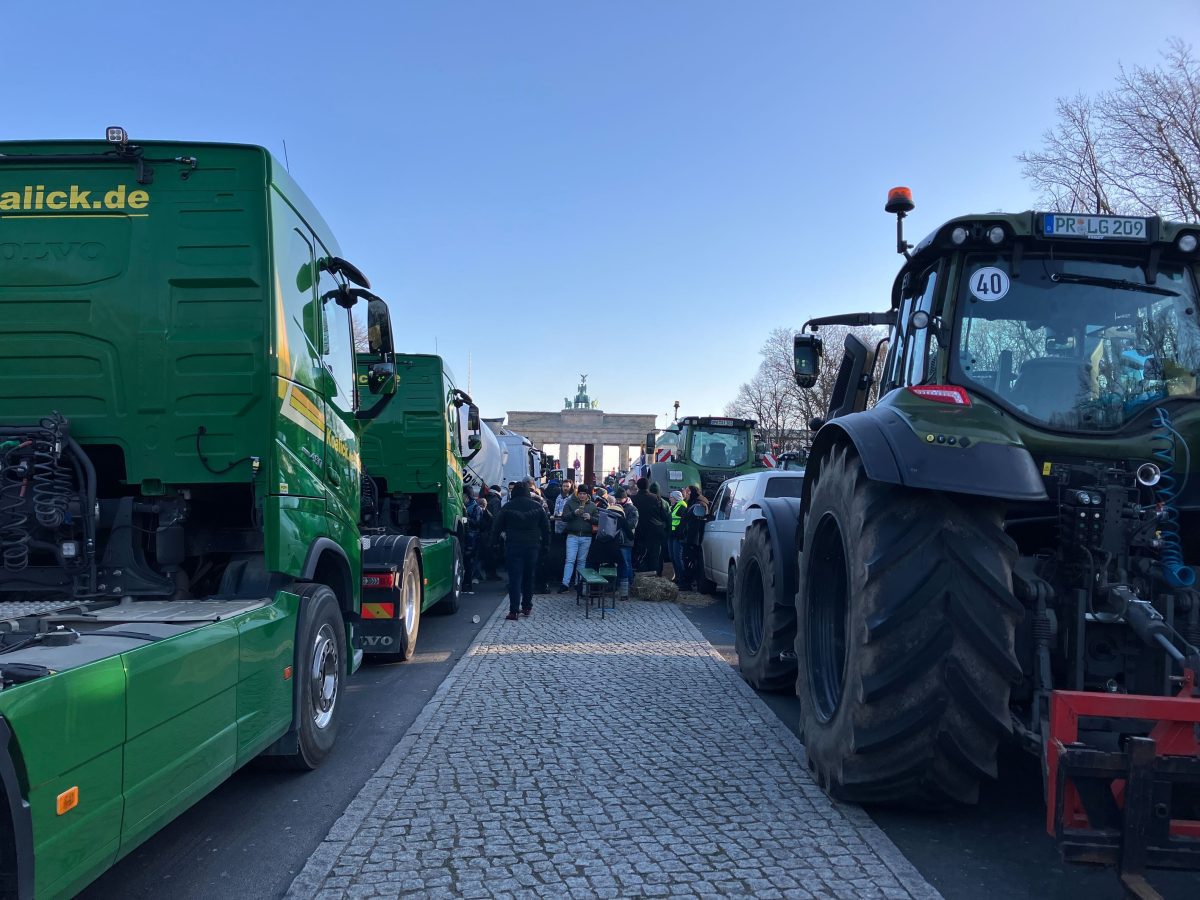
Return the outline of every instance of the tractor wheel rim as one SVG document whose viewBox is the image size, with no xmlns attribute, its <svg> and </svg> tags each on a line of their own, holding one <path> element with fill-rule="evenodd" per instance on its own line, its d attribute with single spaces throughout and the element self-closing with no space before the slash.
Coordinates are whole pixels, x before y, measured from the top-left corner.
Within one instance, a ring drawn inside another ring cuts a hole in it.
<svg viewBox="0 0 1200 900">
<path fill-rule="evenodd" d="M 738 604 L 743 613 L 743 636 L 748 652 L 752 654 L 757 653 L 763 643 L 765 616 L 765 593 L 761 570 L 757 562 L 753 559 L 744 563 L 747 574 L 745 580 L 745 590 L 743 596 L 738 599 Z"/>
<path fill-rule="evenodd" d="M 807 616 L 804 623 L 808 681 L 815 714 L 821 722 L 828 722 L 836 715 L 841 702 L 847 659 L 847 642 L 849 603 L 846 553 L 839 524 L 832 515 L 826 514 L 815 529 L 811 552 L 806 554 L 806 564 L 809 568 L 805 582 Z M 820 565 L 820 574 L 814 577 L 814 565 Z"/>
<path fill-rule="evenodd" d="M 312 663 L 310 674 L 310 698 L 312 719 L 318 729 L 325 729 L 332 720 L 338 697 L 340 677 L 340 656 L 337 638 L 331 626 L 327 623 L 321 626 L 314 641 Z"/>
</svg>

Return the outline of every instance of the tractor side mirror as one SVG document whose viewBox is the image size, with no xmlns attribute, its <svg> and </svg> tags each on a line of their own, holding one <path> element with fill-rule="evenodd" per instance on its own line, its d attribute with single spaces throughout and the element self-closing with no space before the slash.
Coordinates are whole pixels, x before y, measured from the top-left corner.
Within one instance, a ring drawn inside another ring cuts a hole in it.
<svg viewBox="0 0 1200 900">
<path fill-rule="evenodd" d="M 823 343 L 817 335 L 800 333 L 794 336 L 794 374 L 797 385 L 805 390 L 815 385 L 820 369 L 820 361 L 823 354 Z"/>
<path fill-rule="evenodd" d="M 655 432 L 648 432 L 646 436 L 645 451 L 648 454 L 652 454 L 655 447 Z"/>
</svg>

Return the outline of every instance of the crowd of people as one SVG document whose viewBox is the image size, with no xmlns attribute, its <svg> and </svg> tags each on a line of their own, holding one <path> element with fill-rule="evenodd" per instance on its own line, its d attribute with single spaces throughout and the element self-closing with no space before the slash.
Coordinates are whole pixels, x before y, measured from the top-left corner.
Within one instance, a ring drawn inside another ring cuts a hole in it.
<svg viewBox="0 0 1200 900">
<path fill-rule="evenodd" d="M 643 571 L 662 577 L 669 562 L 673 581 L 683 590 L 695 590 L 702 577 L 701 543 L 709 511 L 708 501 L 696 484 L 663 498 L 658 484 L 641 477 L 632 485 L 591 486 L 568 480 L 550 480 L 543 491 L 531 476 L 520 482 L 511 482 L 503 499 L 499 486 L 464 487 L 465 519 L 463 590 L 471 594 L 475 582 L 499 580 L 499 567 L 504 566 L 509 588 L 509 621 L 532 614 L 534 592 L 546 593 L 555 585 L 558 593 L 581 589 L 582 570 L 610 566 L 617 569 L 617 596 L 627 600 L 634 573 Z"/>
</svg>

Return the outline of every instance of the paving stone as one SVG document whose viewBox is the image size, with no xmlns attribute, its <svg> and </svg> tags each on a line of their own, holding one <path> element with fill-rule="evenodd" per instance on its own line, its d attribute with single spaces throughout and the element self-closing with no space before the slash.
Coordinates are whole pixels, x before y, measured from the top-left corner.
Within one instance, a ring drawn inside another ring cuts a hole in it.
<svg viewBox="0 0 1200 900">
<path fill-rule="evenodd" d="M 862 811 L 830 802 L 808 774 L 802 747 L 672 604 L 629 601 L 603 619 L 586 619 L 571 598 L 539 595 L 532 619 L 507 623 L 498 611 L 291 886 L 289 898 L 338 898 L 410 895 L 476 898 L 694 896 L 938 898 L 937 894 Z"/>
</svg>

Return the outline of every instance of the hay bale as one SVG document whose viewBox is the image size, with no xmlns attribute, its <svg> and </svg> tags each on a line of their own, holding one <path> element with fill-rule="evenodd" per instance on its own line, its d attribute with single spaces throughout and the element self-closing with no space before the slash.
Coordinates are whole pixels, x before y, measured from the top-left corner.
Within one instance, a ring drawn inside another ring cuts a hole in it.
<svg viewBox="0 0 1200 900">
<path fill-rule="evenodd" d="M 631 595 L 636 598 L 651 601 L 675 601 L 679 594 L 677 586 L 671 580 L 648 573 L 636 573 L 631 588 Z"/>
</svg>

